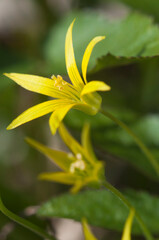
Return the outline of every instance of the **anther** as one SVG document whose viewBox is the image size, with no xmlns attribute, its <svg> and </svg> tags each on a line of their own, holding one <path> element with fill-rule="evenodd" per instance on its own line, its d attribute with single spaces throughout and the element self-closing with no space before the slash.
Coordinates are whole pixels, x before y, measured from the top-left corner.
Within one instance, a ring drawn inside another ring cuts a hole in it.
<svg viewBox="0 0 159 240">
<path fill-rule="evenodd" d="M 51 78 L 53 80 L 56 79 L 55 75 L 52 75 Z M 55 81 L 56 81 L 57 80 L 55 80 Z"/>
<path fill-rule="evenodd" d="M 82 160 L 82 156 L 81 153 L 77 153 L 76 156 L 76 158 L 80 160 L 81 158 Z"/>
<path fill-rule="evenodd" d="M 62 85 L 66 85 L 67 83 L 68 82 L 62 81 Z"/>
<path fill-rule="evenodd" d="M 79 169 L 83 171 L 85 169 L 85 165 L 84 161 L 80 159 L 81 160 L 78 160 L 70 165 L 70 172 L 73 173 L 75 172 L 75 169 Z"/>
<path fill-rule="evenodd" d="M 62 80 L 62 77 L 59 75 L 57 75 L 57 78 L 60 80 Z"/>
<path fill-rule="evenodd" d="M 65 81 L 63 81 L 62 77 L 59 75 L 57 75 L 57 78 L 55 78 L 54 86 L 58 88 L 60 89 L 58 90 L 63 90 L 63 86 L 67 84 Z"/>
</svg>

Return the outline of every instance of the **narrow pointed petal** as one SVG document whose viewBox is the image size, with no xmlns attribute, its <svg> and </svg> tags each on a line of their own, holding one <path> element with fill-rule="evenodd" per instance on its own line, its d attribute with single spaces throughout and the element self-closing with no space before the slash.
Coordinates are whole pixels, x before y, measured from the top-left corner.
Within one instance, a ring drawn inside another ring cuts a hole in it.
<svg viewBox="0 0 159 240">
<path fill-rule="evenodd" d="M 90 125 L 87 123 L 86 123 L 83 128 L 82 133 L 82 145 L 84 148 L 88 156 L 88 159 L 92 162 L 97 161 L 97 159 L 94 152 L 91 142 L 90 137 Z"/>
<path fill-rule="evenodd" d="M 81 96 L 94 92 L 99 91 L 109 91 L 111 89 L 110 86 L 109 86 L 103 82 L 101 81 L 92 81 L 88 83 L 84 86 L 84 87 L 81 93 Z"/>
<path fill-rule="evenodd" d="M 67 130 L 63 123 L 61 123 L 59 127 L 59 133 L 61 137 L 65 143 L 68 147 L 75 155 L 81 153 L 79 154 L 85 155 L 85 153 L 83 148 L 71 135 Z"/>
<path fill-rule="evenodd" d="M 75 20 L 74 20 L 69 27 L 66 35 L 65 44 L 65 58 L 67 71 L 71 81 L 74 86 L 80 91 L 84 85 L 83 81 L 77 68 L 76 62 L 75 59 L 73 46 L 72 37 L 72 33 L 73 25 Z"/>
<path fill-rule="evenodd" d="M 58 108 L 62 103 L 65 100 L 59 99 L 57 100 L 52 100 L 41 103 L 32 107 L 25 111 L 14 120 L 11 123 L 7 128 L 7 130 L 9 130 L 17 127 L 21 125 L 34 119 L 38 118 L 51 112 Z"/>
<path fill-rule="evenodd" d="M 131 229 L 134 216 L 135 213 L 133 209 L 130 211 L 130 213 L 127 219 L 125 224 L 123 233 L 122 238 L 121 240 L 131 240 Z"/>
<path fill-rule="evenodd" d="M 81 181 L 77 181 L 74 185 L 70 190 L 70 192 L 74 194 L 78 192 L 82 189 L 85 184 L 82 179 Z"/>
<path fill-rule="evenodd" d="M 34 140 L 30 138 L 26 138 L 27 143 L 29 144 L 36 149 L 42 153 L 49 158 L 62 169 L 65 171 L 69 171 L 71 163 L 76 160 L 73 156 L 71 156 L 67 153 L 49 148 L 42 144 L 37 141 Z"/>
<path fill-rule="evenodd" d="M 85 83 L 87 84 L 87 81 L 86 76 L 88 63 L 92 52 L 95 45 L 100 41 L 106 38 L 104 37 L 106 36 L 98 36 L 93 39 L 91 41 L 88 45 L 84 53 L 83 59 L 82 62 L 82 72 Z"/>
<path fill-rule="evenodd" d="M 71 104 L 67 105 L 62 108 L 60 108 L 53 112 L 49 120 L 49 123 L 51 131 L 53 135 L 55 134 L 58 127 L 59 127 L 60 123 L 64 118 L 67 113 L 75 104 Z"/>
<path fill-rule="evenodd" d="M 83 233 L 84 231 L 85 240 L 97 240 L 93 234 L 92 233 L 87 223 L 86 219 L 82 219 Z"/>
<path fill-rule="evenodd" d="M 33 92 L 34 92 L 46 95 L 51 97 L 58 98 L 62 98 L 66 97 L 64 92 L 59 90 L 58 88 L 54 86 L 54 80 L 51 80 L 51 79 L 33 75 L 26 74 L 8 73 L 3 74 L 8 77 L 24 88 Z"/>
<path fill-rule="evenodd" d="M 70 185 L 74 184 L 77 179 L 77 178 L 74 174 L 62 172 L 56 172 L 54 173 L 43 173 L 39 175 L 38 179 L 43 180 L 53 181 L 66 184 Z"/>
</svg>

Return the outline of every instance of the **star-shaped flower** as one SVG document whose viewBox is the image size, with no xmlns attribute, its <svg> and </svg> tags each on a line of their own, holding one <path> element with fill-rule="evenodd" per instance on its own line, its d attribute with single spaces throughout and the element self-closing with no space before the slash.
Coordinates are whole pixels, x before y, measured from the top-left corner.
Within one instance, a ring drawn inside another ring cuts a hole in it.
<svg viewBox="0 0 159 240">
<path fill-rule="evenodd" d="M 85 125 L 82 132 L 82 145 L 79 144 L 69 133 L 65 127 L 62 122 L 59 127 L 59 132 L 61 137 L 65 143 L 71 151 L 71 153 L 68 153 L 51 149 L 47 147 L 36 141 L 29 138 L 26 139 L 29 144 L 47 156 L 64 171 L 52 173 L 42 173 L 38 178 L 45 180 L 54 181 L 70 185 L 73 185 L 73 187 L 70 191 L 74 193 L 78 191 L 84 186 L 91 184 L 100 185 L 104 178 L 104 169 L 103 162 L 97 160 L 95 155 L 90 141 L 89 128 L 88 124 Z"/>
<path fill-rule="evenodd" d="M 28 90 L 46 95 L 56 99 L 52 100 L 46 101 L 30 108 L 17 117 L 8 127 L 7 129 L 12 129 L 32 120 L 52 112 L 52 114 L 49 121 L 52 133 L 54 134 L 60 123 L 71 108 L 78 109 L 92 115 L 96 114 L 100 108 L 102 100 L 100 96 L 96 91 L 106 91 L 110 90 L 110 87 L 102 81 L 92 81 L 88 83 L 86 77 L 87 68 L 91 53 L 94 47 L 97 43 L 105 38 L 104 36 L 98 36 L 91 40 L 86 49 L 83 57 L 82 64 L 82 70 L 83 80 L 78 70 L 75 59 L 73 46 L 72 39 L 72 31 L 74 20 L 69 27 L 66 35 L 65 44 L 65 54 L 66 66 L 68 74 L 72 84 L 65 81 L 60 75 L 56 76 L 52 76 L 52 79 L 37 76 L 33 75 L 12 73 L 6 73 L 5 75 L 13 80 L 24 88 Z"/>
</svg>

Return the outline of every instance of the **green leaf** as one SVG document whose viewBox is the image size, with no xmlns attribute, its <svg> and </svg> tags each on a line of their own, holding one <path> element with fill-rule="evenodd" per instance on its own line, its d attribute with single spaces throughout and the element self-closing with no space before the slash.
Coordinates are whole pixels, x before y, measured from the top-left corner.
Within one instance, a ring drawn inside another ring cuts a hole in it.
<svg viewBox="0 0 159 240">
<path fill-rule="evenodd" d="M 136 133 L 145 144 L 150 146 L 151 147 L 159 147 L 159 114 L 152 114 L 141 117 L 135 121 L 133 123 L 129 124 L 131 129 Z M 109 131 L 105 131 L 105 138 L 101 139 L 101 141 L 104 141 L 106 139 L 112 141 L 121 142 L 123 145 L 128 146 L 135 146 L 133 138 L 120 128 L 116 128 L 118 129 L 112 129 Z"/>
<path fill-rule="evenodd" d="M 84 217 L 88 220 L 88 223 L 93 225 L 102 227 L 113 230 L 122 231 L 124 226 L 125 221 L 129 213 L 129 211 L 118 198 L 108 191 L 104 190 L 97 190 L 95 191 L 86 191 L 75 195 L 65 194 L 62 196 L 54 198 L 49 201 L 40 207 L 38 214 L 39 216 L 50 217 L 70 218 L 79 221 Z M 158 223 L 159 221 L 159 198 L 152 196 L 145 192 L 128 191 L 125 195 L 141 216 L 146 225 L 152 233 L 159 233 L 159 227 Z M 132 231 L 134 233 L 140 233 L 140 229 L 135 219 Z"/>
<path fill-rule="evenodd" d="M 139 61 L 148 57 L 159 55 L 159 30 L 158 26 L 154 24 L 151 18 L 138 13 L 133 13 L 129 15 L 124 19 L 119 20 L 115 20 L 111 22 L 105 18 L 105 17 L 94 12 L 76 12 L 67 16 L 51 30 L 50 36 L 45 46 L 45 56 L 49 63 L 51 62 L 55 73 L 66 73 L 64 51 L 65 36 L 68 26 L 76 16 L 76 21 L 74 25 L 73 34 L 73 40 L 77 64 L 80 70 L 81 68 L 82 56 L 87 45 L 93 37 L 101 35 L 105 35 L 106 39 L 99 43 L 95 48 L 91 57 L 89 65 L 89 71 L 95 72 L 107 67 L 131 63 L 135 61 Z"/>
<path fill-rule="evenodd" d="M 126 133 L 123 129 L 116 127 L 118 128 L 105 129 L 105 131 L 99 131 L 94 134 L 94 138 L 102 147 L 103 148 L 114 155 L 116 155 L 121 158 L 130 163 L 142 172 L 153 179 L 159 180 L 153 168 L 150 163 L 144 155 L 136 145 L 131 136 Z M 148 115 L 137 120 L 132 124 L 129 124 L 129 126 L 146 145 L 159 162 L 159 116 L 158 114 L 154 115 Z"/>
<path fill-rule="evenodd" d="M 114 1 L 118 1 L 122 2 L 128 6 L 132 7 L 132 8 L 140 11 L 144 13 L 149 14 L 153 16 L 154 16 L 157 21 L 159 20 L 159 10 L 158 12 L 159 6 L 159 1 L 157 0 L 140 0 L 142 1 L 138 0 L 116 0 Z"/>
<path fill-rule="evenodd" d="M 159 181 L 159 179 L 154 169 L 150 163 L 140 150 L 136 147 L 126 147 L 121 145 L 121 144 L 114 143 L 109 144 L 105 143 L 105 146 L 103 142 L 103 144 L 101 144 L 102 149 L 104 149 L 111 154 L 113 154 L 113 156 L 116 156 L 122 160 L 130 164 L 135 168 L 141 172 L 143 174 L 153 180 L 158 181 Z M 151 152 L 156 158 L 159 162 L 159 150 L 155 149 L 149 148 Z"/>
</svg>

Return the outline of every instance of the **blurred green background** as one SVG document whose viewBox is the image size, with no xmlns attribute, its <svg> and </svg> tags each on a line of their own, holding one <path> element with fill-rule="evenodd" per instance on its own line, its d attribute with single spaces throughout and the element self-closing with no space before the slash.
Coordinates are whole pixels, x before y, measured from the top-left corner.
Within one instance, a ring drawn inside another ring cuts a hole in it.
<svg viewBox="0 0 159 240">
<path fill-rule="evenodd" d="M 72 20 L 76 17 L 73 33 L 73 38 L 77 62 L 79 69 L 84 50 L 91 39 L 99 34 L 108 36 L 105 40 L 97 46 L 93 52 L 89 66 L 88 79 L 96 79 L 104 81 L 111 86 L 112 91 L 102 94 L 103 100 L 103 107 L 107 109 L 130 126 L 152 151 L 159 161 L 159 96 L 158 92 L 159 88 L 159 29 L 158 25 L 159 17 L 159 2 L 155 0 L 106 0 L 0 0 L 0 133 L 0 187 L 3 200 L 9 209 L 25 217 L 24 209 L 31 205 L 36 206 L 50 198 L 67 191 L 68 187 L 55 183 L 41 182 L 37 180 L 38 174 L 44 171 L 55 171 L 56 167 L 40 154 L 26 144 L 24 140 L 26 135 L 57 149 L 65 149 L 64 145 L 57 134 L 53 137 L 50 132 L 48 124 L 48 115 L 11 131 L 6 130 L 7 125 L 17 116 L 27 108 L 48 99 L 44 96 L 30 92 L 23 89 L 10 80 L 3 76 L 3 72 L 12 72 L 34 74 L 49 77 L 53 74 L 59 74 L 67 79 L 64 55 L 64 44 L 66 31 Z M 74 136 L 79 139 L 83 122 L 89 119 L 92 129 L 92 139 L 98 158 L 106 161 L 106 178 L 121 189 L 132 188 L 136 190 L 144 190 L 156 195 L 158 194 L 158 180 L 151 166 L 130 137 L 109 120 L 104 118 L 100 114 L 92 118 L 73 109 L 65 118 L 65 122 Z M 4 240 L 35 239 L 41 239 L 20 227 L 12 225 L 7 218 L 0 214 L 0 239 Z M 120 234 L 109 231 L 103 231 L 101 235 L 103 239 L 120 239 Z M 51 225 L 50 220 L 43 220 L 33 217 L 32 221 L 45 226 Z M 5 229 L 9 225 L 9 232 Z M 97 229 L 97 233 L 102 231 Z"/>
</svg>

